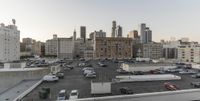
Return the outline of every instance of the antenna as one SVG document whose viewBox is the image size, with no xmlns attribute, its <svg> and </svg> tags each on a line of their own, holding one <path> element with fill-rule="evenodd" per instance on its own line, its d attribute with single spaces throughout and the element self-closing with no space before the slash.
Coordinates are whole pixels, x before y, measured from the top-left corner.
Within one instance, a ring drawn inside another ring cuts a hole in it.
<svg viewBox="0 0 200 101">
<path fill-rule="evenodd" d="M 15 25 L 16 24 L 16 20 L 14 19 L 12 19 L 12 23 Z"/>
</svg>

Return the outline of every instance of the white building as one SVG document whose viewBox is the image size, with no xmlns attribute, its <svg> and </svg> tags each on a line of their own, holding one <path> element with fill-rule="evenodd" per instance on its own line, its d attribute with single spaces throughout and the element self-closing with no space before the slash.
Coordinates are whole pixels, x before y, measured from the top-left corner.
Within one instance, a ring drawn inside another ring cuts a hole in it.
<svg viewBox="0 0 200 101">
<path fill-rule="evenodd" d="M 45 55 L 56 56 L 57 54 L 57 35 L 53 35 L 53 39 L 47 40 L 45 46 Z"/>
<path fill-rule="evenodd" d="M 59 58 L 63 58 L 72 59 L 73 58 L 74 46 L 74 42 L 73 38 L 58 38 L 57 41 L 57 57 Z"/>
<path fill-rule="evenodd" d="M 18 27 L 14 25 L 10 25 L 6 26 L 2 23 L 0 27 L 0 62 L 5 62 L 19 60 L 20 58 L 20 31 L 16 28 Z M 13 23 L 15 24 L 15 22 L 13 19 Z"/>
<path fill-rule="evenodd" d="M 200 45 L 196 42 L 187 42 L 184 44 L 182 43 L 178 48 L 178 60 L 181 62 L 191 62 L 200 63 Z"/>
</svg>

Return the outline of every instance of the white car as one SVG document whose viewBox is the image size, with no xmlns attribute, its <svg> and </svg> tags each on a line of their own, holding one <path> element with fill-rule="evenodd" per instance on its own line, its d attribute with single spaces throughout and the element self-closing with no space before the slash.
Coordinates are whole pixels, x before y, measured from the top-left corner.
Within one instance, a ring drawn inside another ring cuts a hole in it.
<svg viewBox="0 0 200 101">
<path fill-rule="evenodd" d="M 66 94 L 67 96 L 66 91 L 65 89 L 61 90 L 60 91 L 57 98 L 58 101 L 65 100 L 66 100 Z"/>
<path fill-rule="evenodd" d="M 82 73 L 85 75 L 89 73 L 91 74 L 95 74 L 97 73 L 93 70 L 86 70 Z"/>
<path fill-rule="evenodd" d="M 69 96 L 69 100 L 73 100 L 78 99 L 78 94 L 79 96 L 78 90 L 72 90 Z"/>
<path fill-rule="evenodd" d="M 89 73 L 84 76 L 87 78 L 96 78 L 96 74 L 93 74 Z"/>
<path fill-rule="evenodd" d="M 57 76 L 53 75 L 46 75 L 43 77 L 43 81 L 53 82 L 54 81 L 58 81 L 59 79 Z"/>
</svg>

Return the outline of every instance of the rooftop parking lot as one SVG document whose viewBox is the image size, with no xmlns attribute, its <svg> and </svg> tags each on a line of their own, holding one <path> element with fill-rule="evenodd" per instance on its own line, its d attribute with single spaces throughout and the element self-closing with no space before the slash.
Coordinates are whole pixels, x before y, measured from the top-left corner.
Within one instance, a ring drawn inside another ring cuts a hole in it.
<svg viewBox="0 0 200 101">
<path fill-rule="evenodd" d="M 101 82 L 110 81 L 117 75 L 120 75 L 115 70 L 119 67 L 120 63 L 115 63 L 111 61 L 104 61 L 104 63 L 108 66 L 106 67 L 101 67 L 97 64 L 100 61 L 94 60 L 88 62 L 88 64 L 91 64 L 94 69 L 96 73 L 96 78 L 85 78 L 82 73 L 81 69 L 84 67 L 80 67 L 76 66 L 82 61 L 75 61 L 70 65 L 74 65 L 74 69 L 70 70 L 67 70 L 63 73 L 65 73 L 64 79 L 60 79 L 58 82 L 54 82 L 50 83 L 49 82 L 43 83 L 40 85 L 29 94 L 22 100 L 27 101 L 53 101 L 57 99 L 58 94 L 60 90 L 65 89 L 68 91 L 68 95 L 71 90 L 77 89 L 79 92 L 79 98 L 86 98 L 95 96 L 90 94 L 91 89 L 90 85 L 91 81 L 97 81 Z M 192 82 L 200 81 L 200 79 L 196 78 L 192 78 L 190 74 L 186 74 L 172 73 L 179 76 L 181 76 L 182 80 L 168 81 L 157 81 L 141 82 L 121 83 L 112 83 L 112 85 L 111 92 L 113 93 L 108 95 L 120 95 L 120 93 L 119 88 L 124 87 L 128 87 L 133 90 L 134 93 L 145 93 L 154 92 L 167 91 L 163 84 L 166 82 L 170 82 L 176 85 L 181 89 L 188 89 L 195 88 L 190 85 L 191 81 Z M 40 99 L 38 93 L 39 95 L 39 91 L 44 87 L 49 87 L 51 91 L 50 94 L 49 98 L 45 100 Z M 107 95 L 94 95 L 97 96 L 109 96 Z"/>
</svg>

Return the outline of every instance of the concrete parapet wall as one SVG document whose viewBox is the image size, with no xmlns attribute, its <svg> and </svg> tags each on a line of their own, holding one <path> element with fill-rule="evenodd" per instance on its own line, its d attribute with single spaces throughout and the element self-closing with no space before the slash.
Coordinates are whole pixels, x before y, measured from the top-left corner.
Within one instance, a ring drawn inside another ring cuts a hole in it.
<svg viewBox="0 0 200 101">
<path fill-rule="evenodd" d="M 45 75 L 50 73 L 50 69 L 34 69 L 36 70 L 24 71 L 8 71 L 0 72 L 0 81 L 1 79 L 0 86 L 0 93 L 5 90 L 17 84 L 18 82 L 19 84 L 22 80 L 35 79 L 40 79 Z"/>
</svg>

